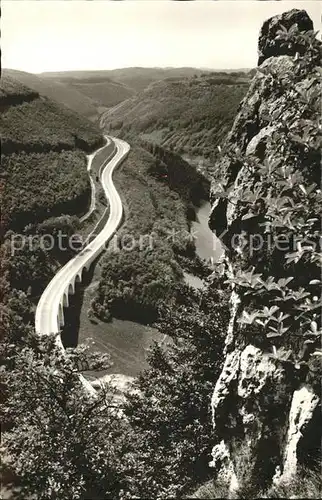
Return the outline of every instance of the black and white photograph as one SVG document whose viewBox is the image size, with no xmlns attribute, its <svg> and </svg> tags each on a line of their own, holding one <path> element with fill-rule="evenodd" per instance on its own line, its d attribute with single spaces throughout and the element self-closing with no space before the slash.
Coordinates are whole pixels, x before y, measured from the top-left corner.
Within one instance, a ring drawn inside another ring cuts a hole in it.
<svg viewBox="0 0 322 500">
<path fill-rule="evenodd" d="M 321 3 L 317 0 L 1 0 L 0 159 L 1 212 L 0 255 L 1 391 L 1 499 L 10 500 L 318 499 L 322 497 L 321 414 L 322 336 L 321 314 L 322 254 L 321 214 L 322 80 Z"/>
</svg>

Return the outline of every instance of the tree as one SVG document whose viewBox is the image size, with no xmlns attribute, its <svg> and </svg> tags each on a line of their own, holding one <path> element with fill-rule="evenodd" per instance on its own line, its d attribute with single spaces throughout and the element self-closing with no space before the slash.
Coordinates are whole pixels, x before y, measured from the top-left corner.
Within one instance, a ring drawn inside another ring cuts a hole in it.
<svg viewBox="0 0 322 500">
<path fill-rule="evenodd" d="M 57 499 L 114 498 L 118 496 L 127 477 L 126 468 L 129 442 L 126 438 L 125 421 L 115 407 L 113 400 L 113 393 L 110 388 L 102 391 L 97 398 L 90 398 L 84 390 L 79 378 L 79 369 L 101 369 L 106 366 L 107 358 L 92 355 L 90 359 L 84 349 L 68 350 L 65 355 L 57 346 L 55 335 L 43 339 L 33 334 L 26 341 L 25 347 L 14 358 L 14 368 L 5 372 L 5 381 L 8 393 L 4 407 L 4 423 L 6 431 L 3 436 L 2 443 L 7 458 L 6 466 L 18 478 L 19 490 L 18 498 L 29 498 L 34 495 L 38 498 Z"/>
</svg>

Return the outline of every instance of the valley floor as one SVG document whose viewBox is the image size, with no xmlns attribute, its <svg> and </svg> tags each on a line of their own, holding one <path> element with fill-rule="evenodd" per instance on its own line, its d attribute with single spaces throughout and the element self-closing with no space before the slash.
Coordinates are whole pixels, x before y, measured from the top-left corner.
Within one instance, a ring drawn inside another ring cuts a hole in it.
<svg viewBox="0 0 322 500">
<path fill-rule="evenodd" d="M 77 342 L 87 344 L 92 351 L 111 354 L 112 365 L 108 370 L 101 372 L 89 372 L 85 375 L 89 377 L 101 377 L 107 374 L 120 374 L 126 376 L 134 377 L 148 367 L 146 360 L 147 352 L 150 346 L 156 341 L 161 342 L 162 338 L 156 328 L 133 321 L 115 318 L 108 322 L 102 320 L 89 314 L 92 302 L 96 298 L 104 263 L 108 264 L 108 249 L 106 254 L 96 263 L 88 282 L 83 285 L 79 291 L 79 300 L 74 301 L 74 305 L 70 311 L 65 311 L 68 318 L 66 331 L 72 324 L 72 329 L 76 329 L 78 333 L 71 343 Z M 217 261 L 221 252 L 220 244 L 208 227 L 208 217 L 210 209 L 210 203 L 202 201 L 200 207 L 196 207 L 196 220 L 192 221 L 190 231 L 196 246 L 196 252 L 199 257 L 207 260 L 212 258 Z M 118 190 L 126 205 L 130 204 L 131 191 L 130 178 L 131 167 L 125 166 L 115 173 L 115 178 L 118 185 Z M 189 272 L 184 272 L 184 281 L 189 285 L 195 288 L 203 287 L 203 281 Z M 139 231 L 139 227 L 133 226 L 132 220 L 133 214 L 127 209 L 125 226 L 121 230 L 132 229 Z M 93 178 L 95 177 L 103 158 L 103 152 L 93 161 Z M 98 220 L 98 214 L 102 215 L 104 208 L 98 200 L 98 209 L 94 220 Z M 146 185 L 135 182 L 136 189 L 146 190 Z M 150 219 L 151 214 L 148 210 L 144 217 Z M 87 232 L 93 225 L 93 220 L 87 226 Z M 126 195 L 122 194 L 125 186 L 127 191 Z M 79 320 L 75 319 L 74 315 L 79 316 Z M 143 221 L 142 232 L 145 229 Z"/>
</svg>

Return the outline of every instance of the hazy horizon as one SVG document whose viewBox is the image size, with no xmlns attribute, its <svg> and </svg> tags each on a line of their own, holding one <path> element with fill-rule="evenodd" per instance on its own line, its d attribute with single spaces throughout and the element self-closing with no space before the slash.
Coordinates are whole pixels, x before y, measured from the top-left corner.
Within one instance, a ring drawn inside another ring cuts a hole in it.
<svg viewBox="0 0 322 500">
<path fill-rule="evenodd" d="M 39 75 L 51 73 L 67 73 L 74 72 L 72 73 L 83 72 L 94 72 L 115 71 L 127 69 L 159 69 L 163 70 L 172 69 L 193 69 L 207 71 L 217 71 L 215 72 L 223 71 L 227 71 L 236 72 L 245 70 L 248 71 L 254 68 L 212 68 L 208 67 L 188 66 L 122 66 L 124 67 L 110 68 L 103 68 L 99 69 L 95 68 L 91 69 L 85 69 L 87 68 L 82 69 L 62 70 L 46 71 L 34 73 L 34 74 Z M 22 70 L 17 70 L 14 68 L 3 68 L 6 69 L 12 69 L 18 71 L 24 71 Z M 96 0 L 101 1 L 103 0 Z"/>
<path fill-rule="evenodd" d="M 293 1 L 289 0 L 275 1 L 211 1 L 177 2 L 161 0 L 157 2 L 137 1 L 114 2 L 110 1 L 48 1 L 28 0 L 20 1 L 2 0 L 2 67 L 39 74 L 46 72 L 89 71 L 98 71 L 128 68 L 179 68 L 188 67 L 206 70 L 228 70 L 249 69 L 257 66 L 257 44 L 260 28 L 267 18 L 293 8 L 305 8 L 318 30 L 320 21 L 320 6 L 318 1 Z"/>
<path fill-rule="evenodd" d="M 121 66 L 123 67 L 109 68 L 99 68 L 85 69 L 87 68 L 77 69 L 53 70 L 37 72 L 29 71 L 27 72 L 31 74 L 40 75 L 52 73 L 61 73 L 94 72 L 115 71 L 127 69 L 159 69 L 163 70 L 172 69 L 194 69 L 198 70 L 219 72 L 222 71 L 234 72 L 243 71 L 248 71 L 254 68 L 249 67 L 233 68 L 213 68 L 209 67 L 187 66 Z M 26 72 L 28 71 L 24 70 L 7 66 L 1 68 L 4 70 L 10 70 L 17 71 Z M 96 0 L 101 1 L 103 0 Z"/>
</svg>

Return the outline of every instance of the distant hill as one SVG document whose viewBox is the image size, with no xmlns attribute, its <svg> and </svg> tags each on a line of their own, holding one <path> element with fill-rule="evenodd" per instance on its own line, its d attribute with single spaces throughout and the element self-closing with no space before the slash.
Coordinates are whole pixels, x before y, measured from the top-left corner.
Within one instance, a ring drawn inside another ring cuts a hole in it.
<svg viewBox="0 0 322 500">
<path fill-rule="evenodd" d="M 217 72 L 205 74 L 188 78 L 172 77 L 150 84 L 146 89 L 115 107 L 105 112 L 101 118 L 101 124 L 114 133 L 132 139 L 139 136 L 144 139 L 191 158 L 207 158 L 211 161 L 217 150 L 217 146 L 222 143 L 231 126 L 239 104 L 246 93 L 250 82 L 250 74 Z"/>
<path fill-rule="evenodd" d="M 90 187 L 86 167 L 86 154 L 104 144 L 104 139 L 98 129 L 84 117 L 47 98 L 5 73 L 0 80 L 0 104 L 1 164 L 2 226 L 4 230 L 10 229 L 21 231 L 27 224 L 39 222 L 49 217 L 64 214 L 79 214 L 86 212 L 90 191 Z"/>
<path fill-rule="evenodd" d="M 78 91 L 90 98 L 95 100 L 100 103 L 101 106 L 112 107 L 132 96 L 135 92 L 134 90 L 121 83 L 108 79 L 98 80 L 97 81 L 89 79 L 80 80 L 80 84 L 78 79 L 69 79 L 65 81 L 65 85 L 69 87 L 72 90 Z"/>
<path fill-rule="evenodd" d="M 76 112 L 84 115 L 89 118 L 97 116 L 99 104 L 92 99 L 81 93 L 76 89 L 72 89 L 62 83 L 53 80 L 45 79 L 38 75 L 21 71 L 10 69 L 2 69 L 2 75 L 14 78 L 18 82 L 22 83 L 40 94 L 68 107 Z"/>
<path fill-rule="evenodd" d="M 170 77 L 189 77 L 195 75 L 199 75 L 210 72 L 210 70 L 203 70 L 192 68 L 148 68 L 135 67 L 131 68 L 125 68 L 110 70 L 84 71 L 77 71 L 55 72 L 42 73 L 41 77 L 47 79 L 57 81 L 65 84 L 76 85 L 92 85 L 94 90 L 95 85 L 107 83 L 107 92 L 112 82 L 123 85 L 123 93 L 125 88 L 132 93 L 141 91 L 154 82 Z M 121 86 L 118 91 L 122 92 Z"/>
<path fill-rule="evenodd" d="M 176 78 L 190 77 L 194 75 L 199 75 L 208 71 L 187 67 L 181 68 L 127 68 L 111 70 L 110 77 L 115 80 L 123 83 L 131 87 L 137 91 L 141 91 L 154 82 L 165 79 L 169 77 L 178 77 Z"/>
</svg>

